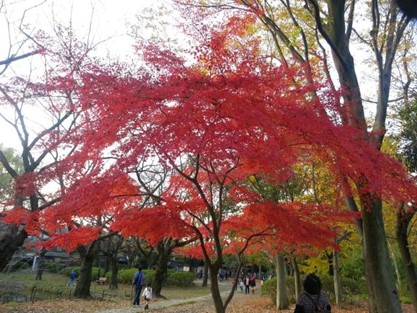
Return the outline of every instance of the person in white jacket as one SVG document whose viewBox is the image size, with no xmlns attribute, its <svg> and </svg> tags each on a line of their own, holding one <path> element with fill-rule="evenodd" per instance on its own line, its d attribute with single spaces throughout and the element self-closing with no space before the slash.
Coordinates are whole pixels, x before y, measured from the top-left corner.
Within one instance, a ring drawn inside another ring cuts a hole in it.
<svg viewBox="0 0 417 313">
<path fill-rule="evenodd" d="M 153 294 L 152 288 L 150 283 L 148 283 L 148 284 L 144 290 L 143 291 L 142 295 L 144 299 L 146 304 L 144 308 L 146 310 L 150 309 L 149 308 L 149 304 L 152 298 L 152 292 Z"/>
</svg>

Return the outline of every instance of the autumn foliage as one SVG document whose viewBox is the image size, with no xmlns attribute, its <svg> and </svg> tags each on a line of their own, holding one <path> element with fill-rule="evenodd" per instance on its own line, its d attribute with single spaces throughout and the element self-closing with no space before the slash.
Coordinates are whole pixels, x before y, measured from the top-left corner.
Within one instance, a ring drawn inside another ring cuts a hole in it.
<svg viewBox="0 0 417 313">
<path fill-rule="evenodd" d="M 58 245 L 71 250 L 107 232 L 119 232 L 126 236 L 133 235 L 145 238 L 152 244 L 165 237 L 199 239 L 200 245 L 190 246 L 186 253 L 208 257 L 222 253 L 222 249 L 238 251 L 247 248 L 249 240 L 266 236 L 288 244 L 302 243 L 322 247 L 333 245 L 334 223 L 351 221 L 355 217 L 328 204 L 280 203 L 265 199 L 246 183 L 249 177 L 254 175 L 269 183 L 277 185 L 287 182 L 294 174 L 294 165 L 314 157 L 320 159 L 332 174 L 335 187 L 350 194 L 353 182 L 367 181 L 359 192 L 386 196 L 390 198 L 412 198 L 416 194 L 399 163 L 375 150 L 356 128 L 340 124 L 344 113 L 338 104 L 339 94 L 333 92 L 318 73 L 314 83 L 305 83 L 306 71 L 311 75 L 310 69 L 281 62 L 263 53 L 259 41 L 249 30 L 254 20 L 251 16 L 233 16 L 213 29 L 205 30 L 196 47 L 191 49 L 185 58 L 150 43 L 141 47 L 144 65 L 136 70 L 121 64 L 103 65 L 89 62 L 78 76 L 61 77 L 54 86 L 76 92 L 78 102 L 74 103 L 82 113 L 77 127 L 66 138 L 68 144 L 77 146 L 77 150 L 65 164 L 78 169 L 67 176 L 66 187 L 59 202 L 44 211 L 32 213 L 31 218 L 14 210 L 5 221 L 26 223 L 30 232 L 37 233 L 41 227 L 51 235 L 50 245 Z M 156 163 L 169 174 L 158 193 L 150 194 L 136 182 L 133 173 L 140 174 L 139 164 Z M 144 204 L 144 199 L 150 196 L 158 200 Z M 26 182 L 16 186 L 27 189 L 31 186 Z M 66 170 L 64 164 L 56 170 Z"/>
</svg>

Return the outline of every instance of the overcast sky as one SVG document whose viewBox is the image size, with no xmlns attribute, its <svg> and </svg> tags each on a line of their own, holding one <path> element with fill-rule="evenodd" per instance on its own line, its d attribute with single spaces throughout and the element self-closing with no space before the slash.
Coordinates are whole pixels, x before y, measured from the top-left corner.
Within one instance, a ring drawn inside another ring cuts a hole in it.
<svg viewBox="0 0 417 313">
<path fill-rule="evenodd" d="M 166 0 L 56 0 L 4 0 L 4 4 L 0 12 L 0 34 L 2 38 L 7 38 L 8 29 L 10 28 L 12 43 L 16 45 L 22 38 L 18 31 L 19 25 L 24 14 L 24 23 L 29 25 L 29 28 L 34 31 L 38 29 L 42 29 L 46 31 L 50 31 L 56 22 L 67 26 L 71 23 L 80 39 L 88 35 L 91 21 L 91 34 L 95 42 L 99 42 L 105 39 L 112 38 L 107 44 L 110 50 L 116 48 L 120 51 L 125 51 L 129 42 L 126 35 L 127 29 L 127 23 L 135 21 L 135 15 L 142 11 L 146 7 L 154 6 L 160 4 Z M 7 52 L 7 46 L 3 42 L 0 46 L 0 54 L 3 60 Z M 117 40 L 118 44 L 113 44 Z"/>
<path fill-rule="evenodd" d="M 108 52 L 116 57 L 123 57 L 133 53 L 131 47 L 133 42 L 132 38 L 127 36 L 128 28 L 128 23 L 135 23 L 135 16 L 147 7 L 159 5 L 170 0 L 39 0 L 0 0 L 0 36 L 3 42 L 0 46 L 0 60 L 4 60 L 11 54 L 20 55 L 31 51 L 29 47 L 20 45 L 25 38 L 19 30 L 22 20 L 28 27 L 28 32 L 34 33 L 39 30 L 45 30 L 48 34 L 52 32 L 54 24 L 71 25 L 75 31 L 78 39 L 85 40 L 90 31 L 89 30 L 91 24 L 90 40 L 94 43 L 105 41 L 99 45 L 100 53 L 106 54 Z M 0 125 L 0 142 L 7 146 L 20 150 L 19 143 L 15 133 L 2 121 Z M 12 63 L 14 68 L 7 70 L 5 75 L 0 78 L 4 81 L 14 72 L 27 71 L 27 60 Z"/>
</svg>

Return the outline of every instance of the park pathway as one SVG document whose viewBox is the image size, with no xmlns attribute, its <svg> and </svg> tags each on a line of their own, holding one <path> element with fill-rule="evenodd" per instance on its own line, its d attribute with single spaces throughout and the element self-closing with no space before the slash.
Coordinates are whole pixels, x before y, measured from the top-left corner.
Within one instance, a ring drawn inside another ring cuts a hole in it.
<svg viewBox="0 0 417 313">
<path fill-rule="evenodd" d="M 194 297 L 196 298 L 180 299 L 160 300 L 151 302 L 150 307 L 151 310 L 183 305 L 185 304 L 189 304 L 197 302 L 205 302 L 210 303 L 211 299 L 211 295 L 206 295 L 208 296 Z M 102 311 L 100 313 L 135 313 L 139 312 L 144 311 L 145 304 L 141 304 L 138 306 L 133 306 L 125 308 L 119 309 L 113 309 Z"/>
<path fill-rule="evenodd" d="M 190 298 L 172 299 L 165 300 L 159 299 L 155 301 L 154 299 L 149 306 L 151 310 L 167 308 L 168 307 L 174 307 L 200 302 L 204 302 L 208 304 L 206 305 L 211 305 L 213 303 L 212 298 L 210 293 L 208 295 Z M 103 311 L 100 311 L 100 313 L 135 313 L 144 311 L 145 304 L 142 303 L 138 306 L 134 306 L 132 305 L 129 307 L 118 309 L 111 309 Z M 230 291 L 230 284 L 225 282 L 219 284 L 222 291 L 222 296 L 226 297 Z M 142 299 L 141 302 L 144 302 Z"/>
</svg>

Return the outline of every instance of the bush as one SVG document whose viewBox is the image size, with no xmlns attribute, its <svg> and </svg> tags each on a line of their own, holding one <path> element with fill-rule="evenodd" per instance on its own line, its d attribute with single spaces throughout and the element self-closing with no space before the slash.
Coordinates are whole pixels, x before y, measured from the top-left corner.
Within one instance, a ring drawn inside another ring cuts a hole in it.
<svg viewBox="0 0 417 313">
<path fill-rule="evenodd" d="M 75 267 L 66 267 L 59 271 L 59 274 L 69 277 L 71 271 L 74 269 L 78 278 L 79 274 L 79 271 L 80 267 L 78 266 Z"/>
<path fill-rule="evenodd" d="M 195 274 L 190 272 L 177 272 L 173 270 L 168 270 L 168 276 L 166 280 L 163 285 L 166 286 L 170 286 L 185 287 L 192 286 L 193 282 L 195 278 Z M 121 283 L 132 284 L 132 279 L 137 270 L 137 269 L 133 268 L 128 269 L 124 269 L 119 272 L 119 276 L 118 281 Z M 151 284 L 154 279 L 155 275 L 155 270 L 151 270 L 145 269 L 143 272 L 146 279 L 146 283 L 150 282 Z"/>
<path fill-rule="evenodd" d="M 133 268 L 129 268 L 131 269 L 124 269 L 119 272 L 119 275 L 118 282 L 127 284 L 131 284 L 132 283 L 132 279 L 134 275 L 137 270 L 138 269 Z"/>
<path fill-rule="evenodd" d="M 155 274 L 155 270 L 152 270 L 148 269 L 150 270 L 146 269 L 148 270 L 143 270 L 143 272 L 145 276 L 145 284 L 150 283 L 154 280 Z"/>
<path fill-rule="evenodd" d="M 127 284 L 131 284 L 132 282 L 133 277 L 137 270 L 136 268 L 130 268 L 128 269 L 123 269 L 119 271 L 119 273 L 118 282 Z M 142 271 L 145 276 L 145 284 L 152 281 L 153 280 L 155 275 L 155 271 L 146 269 Z"/>
<path fill-rule="evenodd" d="M 45 270 L 51 273 L 60 273 L 64 265 L 62 263 L 54 262 L 46 262 L 45 265 Z"/>
<path fill-rule="evenodd" d="M 276 288 L 277 280 L 276 276 L 270 279 L 266 280 L 261 286 L 260 290 L 262 295 L 265 295 L 269 297 L 276 306 Z"/>
<path fill-rule="evenodd" d="M 180 272 L 168 271 L 168 276 L 166 282 L 166 286 L 167 286 L 188 287 L 193 285 L 193 281 L 195 280 L 195 274 L 190 272 Z"/>
</svg>

